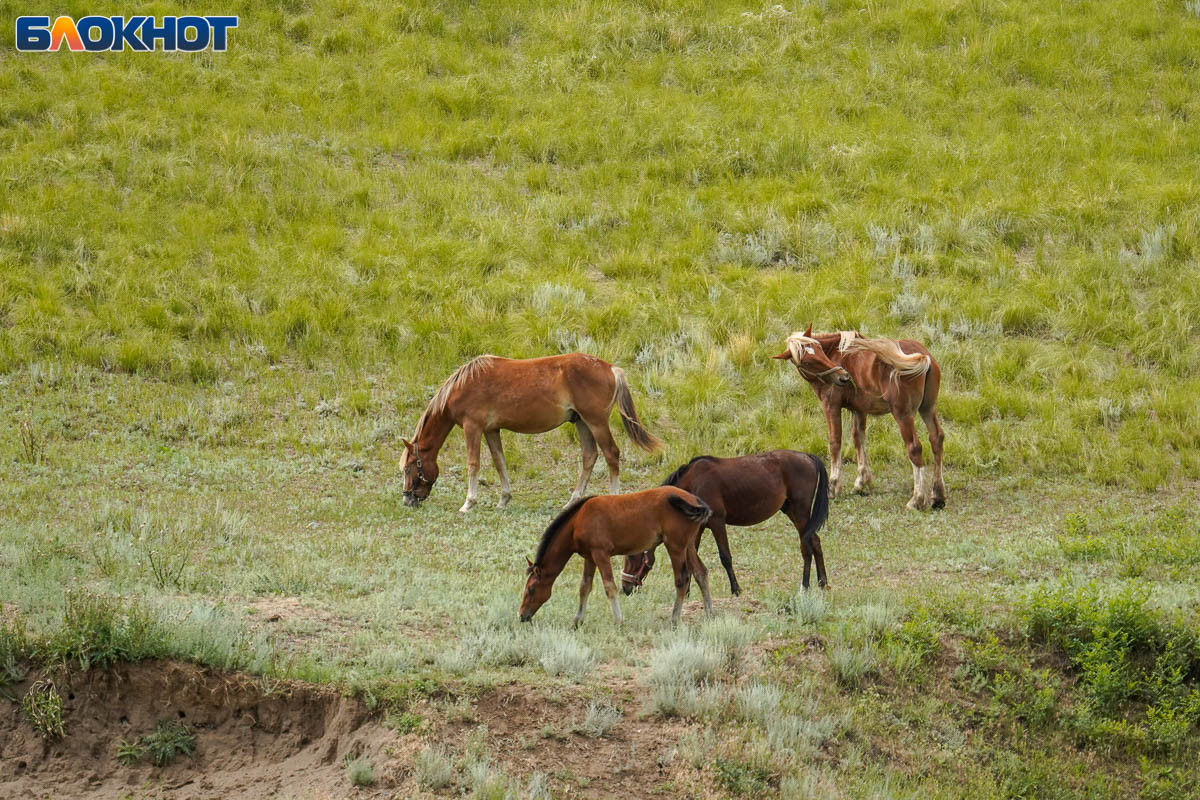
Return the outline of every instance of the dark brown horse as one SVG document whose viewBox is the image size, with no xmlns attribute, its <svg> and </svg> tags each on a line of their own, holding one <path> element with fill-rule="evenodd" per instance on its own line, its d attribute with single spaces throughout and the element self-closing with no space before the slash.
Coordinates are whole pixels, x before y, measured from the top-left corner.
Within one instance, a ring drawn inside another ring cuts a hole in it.
<svg viewBox="0 0 1200 800">
<path fill-rule="evenodd" d="M 778 450 L 734 458 L 696 457 L 670 475 L 662 485 L 677 487 L 696 495 L 713 510 L 705 526 L 713 532 L 721 560 L 729 578 L 732 594 L 739 595 L 740 588 L 733 569 L 727 538 L 726 525 L 745 526 L 759 524 L 780 511 L 789 517 L 800 536 L 804 567 L 802 585 L 808 589 L 811 563 L 815 557 L 818 585 L 827 589 L 827 579 L 820 539 L 817 533 L 825 523 L 828 513 L 828 480 L 824 464 L 814 455 L 787 450 Z M 627 595 L 642 584 L 654 564 L 653 550 L 626 557 L 622 575 L 622 588 Z"/>
<path fill-rule="evenodd" d="M 700 586 L 706 612 L 711 613 L 712 608 L 706 569 L 696 553 L 695 544 L 702 526 L 712 512 L 707 505 L 694 495 L 674 487 L 661 487 L 625 495 L 611 495 L 586 498 L 573 502 L 553 520 L 542 536 L 535 560 L 528 565 L 528 576 L 519 612 L 521 621 L 528 621 L 550 596 L 553 583 L 573 555 L 578 554 L 585 559 L 575 626 L 581 624 L 595 572 L 598 568 L 616 622 L 620 625 L 622 618 L 611 562 L 612 556 L 640 553 L 661 543 L 665 545 L 674 570 L 677 593 L 672 615 L 672 623 L 677 624 L 692 575 Z"/>
<path fill-rule="evenodd" d="M 857 457 L 856 491 L 866 491 L 873 480 L 865 454 L 865 416 L 891 414 L 897 422 L 913 467 L 914 489 L 906 508 L 920 510 L 945 507 L 945 489 L 942 476 L 943 432 L 936 410 L 941 374 L 939 365 L 921 343 L 911 340 L 895 340 L 863 337 L 853 331 L 813 335 L 811 323 L 805 333 L 795 333 L 787 338 L 787 350 L 773 358 L 790 360 L 812 387 L 822 405 L 829 431 L 831 495 L 837 496 L 841 489 L 842 409 L 849 409 L 853 417 L 853 440 Z M 919 412 L 928 430 L 933 459 L 931 474 L 927 476 L 922 446 L 916 432 L 915 415 Z"/>
<path fill-rule="evenodd" d="M 511 494 L 499 431 L 504 429 L 526 434 L 543 433 L 570 421 L 576 425 L 582 453 L 582 469 L 571 500 L 582 498 L 597 457 L 597 445 L 603 453 L 609 469 L 610 493 L 619 493 L 619 451 L 609 427 L 609 416 L 615 404 L 631 442 L 650 452 L 662 443 L 645 429 L 637 415 L 624 371 L 592 355 L 575 354 L 520 360 L 484 355 L 458 368 L 434 395 L 418 421 L 414 441 L 404 440 L 405 451 L 402 463 L 405 505 L 415 506 L 427 498 L 439 474 L 437 455 L 454 425 L 462 426 L 466 442 L 468 469 L 468 493 L 460 512 L 466 512 L 477 502 L 481 436 L 486 439 L 501 482 L 501 509 L 508 504 Z"/>
</svg>

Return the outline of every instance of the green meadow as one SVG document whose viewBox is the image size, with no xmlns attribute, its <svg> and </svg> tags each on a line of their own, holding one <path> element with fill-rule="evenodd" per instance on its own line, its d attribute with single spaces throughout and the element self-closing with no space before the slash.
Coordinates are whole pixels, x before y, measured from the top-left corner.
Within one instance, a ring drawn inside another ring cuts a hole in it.
<svg viewBox="0 0 1200 800">
<path fill-rule="evenodd" d="M 531 758 L 563 739 L 657 766 L 644 797 L 1190 797 L 1200 776 L 1200 540 L 1200 6 L 1192 0 L 696 3 L 240 3 L 201 10 L 157 1 L 138 12 L 239 14 L 227 53 L 17 54 L 12 21 L 18 14 L 132 14 L 118 5 L 69 3 L 53 10 L 0 0 L 0 698 L 33 676 L 158 656 L 341 687 L 366 699 L 418 755 L 394 755 L 392 795 L 606 797 L 605 784 Z M 397 461 L 426 401 L 456 366 L 481 352 L 524 357 L 585 350 L 626 369 L 640 416 L 667 446 L 649 457 L 618 433 L 626 488 L 647 488 L 692 456 L 785 447 L 826 455 L 825 425 L 809 386 L 773 354 L 805 325 L 924 340 L 942 366 L 948 508 L 940 514 L 905 513 L 911 474 L 894 422 L 867 425 L 876 492 L 835 500 L 824 540 L 833 591 L 798 594 L 799 543 L 784 517 L 730 537 L 744 595 L 732 600 L 710 539 L 701 548 L 719 604 L 716 619 L 703 620 L 695 590 L 682 628 L 671 631 L 665 559 L 616 627 L 598 595 L 581 630 L 571 631 L 578 566 L 570 567 L 531 626 L 514 622 L 526 555 L 573 485 L 579 451 L 572 432 L 505 438 L 515 500 L 505 513 L 487 461 L 482 507 L 459 517 L 466 479 L 461 436 L 451 436 L 433 498 L 417 511 L 402 508 Z M 468 741 L 447 732 L 478 724 L 496 687 L 587 700 L 588 717 L 529 732 L 514 760 L 494 725 Z M 640 724 L 664 731 L 659 746 L 632 754 L 621 730 Z"/>
</svg>

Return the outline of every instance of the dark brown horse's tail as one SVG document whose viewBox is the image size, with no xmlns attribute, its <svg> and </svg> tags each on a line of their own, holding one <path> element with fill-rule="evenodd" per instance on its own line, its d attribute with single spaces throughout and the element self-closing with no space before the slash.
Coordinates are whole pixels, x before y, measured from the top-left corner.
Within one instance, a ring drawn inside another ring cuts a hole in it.
<svg viewBox="0 0 1200 800">
<path fill-rule="evenodd" d="M 678 495 L 672 494 L 668 499 L 669 504 L 681 513 L 688 519 L 695 522 L 702 523 L 706 522 L 712 514 L 711 509 L 704 501 L 697 497 L 695 504 L 691 503 Z"/>
<path fill-rule="evenodd" d="M 829 511 L 828 478 L 826 467 L 820 458 L 812 454 L 807 454 L 812 461 L 817 474 L 817 485 L 815 491 L 808 521 L 802 537 L 807 548 L 812 552 L 813 537 L 824 525 L 827 520 Z"/>
<path fill-rule="evenodd" d="M 615 399 L 624 428 L 631 441 L 640 448 L 648 452 L 654 452 L 660 448 L 662 444 L 661 440 L 649 433 L 640 420 L 635 409 L 625 373 L 621 368 L 613 366 L 612 372 L 616 381 L 616 394 Z"/>
</svg>

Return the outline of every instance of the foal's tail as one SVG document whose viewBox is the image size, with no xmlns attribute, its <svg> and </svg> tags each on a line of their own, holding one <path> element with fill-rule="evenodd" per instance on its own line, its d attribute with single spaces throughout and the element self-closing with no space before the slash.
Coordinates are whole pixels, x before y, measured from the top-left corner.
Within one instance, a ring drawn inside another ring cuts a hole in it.
<svg viewBox="0 0 1200 800">
<path fill-rule="evenodd" d="M 712 512 L 710 507 L 700 498 L 695 497 L 695 505 L 677 494 L 671 494 L 668 498 L 669 504 L 690 520 L 695 522 L 702 523 L 706 522 L 710 517 Z"/>
<path fill-rule="evenodd" d="M 616 383 L 616 390 L 615 399 L 624 428 L 631 441 L 640 448 L 648 452 L 654 452 L 660 448 L 662 444 L 661 440 L 649 433 L 640 420 L 634 406 L 627 379 L 623 370 L 614 366 L 612 370 Z"/>
<path fill-rule="evenodd" d="M 829 511 L 828 478 L 826 467 L 820 458 L 811 454 L 807 454 L 812 461 L 817 474 L 817 483 L 807 524 L 802 537 L 809 552 L 813 552 L 813 537 L 824 525 L 827 520 Z"/>
</svg>

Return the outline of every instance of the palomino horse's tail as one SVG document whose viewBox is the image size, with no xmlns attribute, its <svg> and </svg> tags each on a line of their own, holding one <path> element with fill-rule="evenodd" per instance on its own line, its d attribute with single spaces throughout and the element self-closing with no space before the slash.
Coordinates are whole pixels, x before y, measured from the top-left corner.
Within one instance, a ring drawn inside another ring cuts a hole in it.
<svg viewBox="0 0 1200 800">
<path fill-rule="evenodd" d="M 624 371 L 620 368 L 613 366 L 612 370 L 616 383 L 616 392 L 615 399 L 624 428 L 631 441 L 640 448 L 648 452 L 653 452 L 659 449 L 662 444 L 661 440 L 649 433 L 638 417 Z"/>
<path fill-rule="evenodd" d="M 887 339 L 867 338 L 858 337 L 849 342 L 846 348 L 848 352 L 863 350 L 873 353 L 892 368 L 896 377 L 911 377 L 925 374 L 930 370 L 931 356 L 923 353 L 905 353 L 895 341 Z"/>
<path fill-rule="evenodd" d="M 817 485 L 815 491 L 808 521 L 802 537 L 806 547 L 812 553 L 813 537 L 823 526 L 827 520 L 829 511 L 828 478 L 826 467 L 820 458 L 811 454 L 807 454 L 812 461 L 817 474 Z"/>
<path fill-rule="evenodd" d="M 669 504 L 690 520 L 696 522 L 703 523 L 707 521 L 711 515 L 711 509 L 704 501 L 697 497 L 695 504 L 691 503 L 678 495 L 673 494 L 668 497 Z"/>
</svg>

